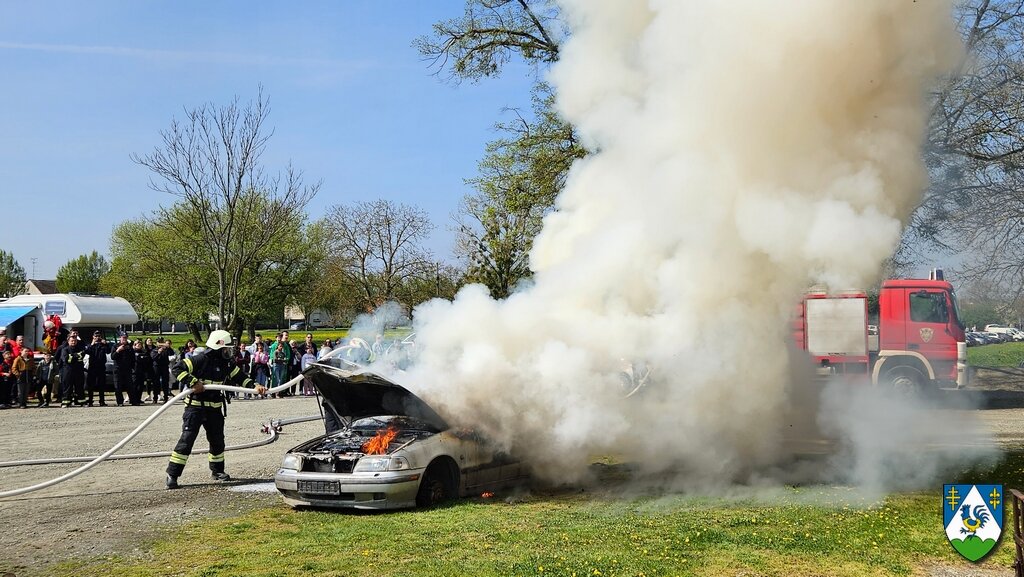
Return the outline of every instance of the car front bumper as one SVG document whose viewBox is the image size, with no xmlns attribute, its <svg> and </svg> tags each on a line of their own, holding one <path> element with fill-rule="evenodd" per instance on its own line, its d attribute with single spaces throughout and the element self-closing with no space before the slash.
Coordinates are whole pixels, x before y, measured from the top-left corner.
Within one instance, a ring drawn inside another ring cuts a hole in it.
<svg viewBox="0 0 1024 577">
<path fill-rule="evenodd" d="M 302 472 L 290 469 L 279 469 L 275 476 L 275 485 L 286 503 L 293 507 L 300 506 L 369 509 L 390 509 L 414 507 L 423 469 L 415 470 L 359 474 Z"/>
</svg>

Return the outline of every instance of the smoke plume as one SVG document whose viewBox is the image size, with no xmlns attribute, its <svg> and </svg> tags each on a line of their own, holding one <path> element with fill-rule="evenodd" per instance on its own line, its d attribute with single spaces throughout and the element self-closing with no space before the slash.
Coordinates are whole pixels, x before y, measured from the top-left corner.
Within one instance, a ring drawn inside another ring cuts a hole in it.
<svg viewBox="0 0 1024 577">
<path fill-rule="evenodd" d="M 814 283 L 840 288 L 871 286 L 927 182 L 920 152 L 927 117 L 926 90 L 958 58 L 960 49 L 948 2 L 899 0 L 761 2 L 561 0 L 573 30 L 551 75 L 561 111 L 595 153 L 576 164 L 531 253 L 534 283 L 503 301 L 492 300 L 482 286 L 466 286 L 453 302 L 431 301 L 414 311 L 420 357 L 407 378 L 412 388 L 459 422 L 474 426 L 525 457 L 539 475 L 558 480 L 578 479 L 596 455 L 621 456 L 652 472 L 672 469 L 692 483 L 745 479 L 778 465 L 787 456 L 787 436 L 794 425 L 817 417 L 793 414 L 794 372 L 788 347 L 789 320 L 804 289 Z M 642 361 L 650 370 L 650 385 L 625 399 L 621 371 L 629 361 Z"/>
</svg>

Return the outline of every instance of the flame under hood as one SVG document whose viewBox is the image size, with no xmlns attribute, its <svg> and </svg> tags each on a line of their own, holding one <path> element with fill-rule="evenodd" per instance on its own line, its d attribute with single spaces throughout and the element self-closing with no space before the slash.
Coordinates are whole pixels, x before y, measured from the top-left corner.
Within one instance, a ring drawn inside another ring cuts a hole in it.
<svg viewBox="0 0 1024 577">
<path fill-rule="evenodd" d="M 371 372 L 351 372 L 330 366 L 313 364 L 302 374 L 311 380 L 314 386 L 323 397 L 328 408 L 334 411 L 338 417 L 348 422 L 365 417 L 389 415 L 409 416 L 421 420 L 442 430 L 448 429 L 448 425 L 430 406 L 405 388 Z"/>
</svg>

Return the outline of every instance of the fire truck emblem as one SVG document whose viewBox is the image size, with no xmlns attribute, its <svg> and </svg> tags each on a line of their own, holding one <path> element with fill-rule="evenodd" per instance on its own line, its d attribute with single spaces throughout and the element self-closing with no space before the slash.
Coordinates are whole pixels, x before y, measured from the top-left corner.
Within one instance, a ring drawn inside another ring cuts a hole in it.
<svg viewBox="0 0 1024 577">
<path fill-rule="evenodd" d="M 948 540 L 959 553 L 970 561 L 975 562 L 987 555 L 997 544 L 1001 537 L 1003 522 L 1003 485 L 945 484 L 943 488 L 943 512 L 945 532 Z"/>
<path fill-rule="evenodd" d="M 934 329 L 925 327 L 927 328 L 921 328 L 919 332 L 921 338 L 923 342 L 927 343 L 931 341 L 934 334 Z"/>
</svg>

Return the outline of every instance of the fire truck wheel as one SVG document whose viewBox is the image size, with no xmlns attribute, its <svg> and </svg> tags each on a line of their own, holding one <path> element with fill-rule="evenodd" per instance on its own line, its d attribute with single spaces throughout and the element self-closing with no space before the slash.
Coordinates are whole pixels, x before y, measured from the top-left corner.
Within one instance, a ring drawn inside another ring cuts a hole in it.
<svg viewBox="0 0 1024 577">
<path fill-rule="evenodd" d="M 919 396 L 925 394 L 925 387 L 926 377 L 922 372 L 913 366 L 900 366 L 894 367 L 885 373 L 885 380 L 891 383 L 892 390 L 897 394 L 901 396 Z"/>
<path fill-rule="evenodd" d="M 452 465 L 441 461 L 435 461 L 428 467 L 420 484 L 416 499 L 417 507 L 428 508 L 455 498 L 455 483 L 454 476 L 451 470 Z"/>
</svg>

